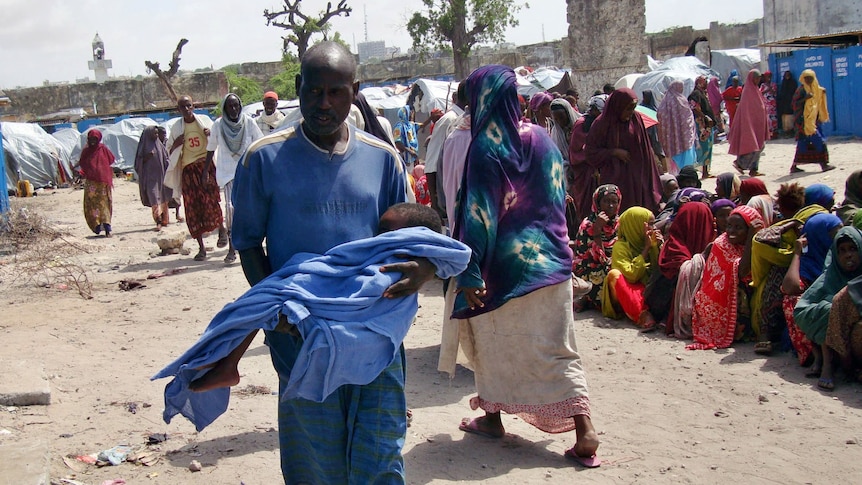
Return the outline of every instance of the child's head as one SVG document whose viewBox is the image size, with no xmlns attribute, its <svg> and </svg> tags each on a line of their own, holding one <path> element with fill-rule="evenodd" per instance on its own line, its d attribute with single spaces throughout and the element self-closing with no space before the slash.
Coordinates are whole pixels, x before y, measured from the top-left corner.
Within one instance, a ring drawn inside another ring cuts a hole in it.
<svg viewBox="0 0 862 485">
<path fill-rule="evenodd" d="M 781 184 L 777 192 L 776 197 L 777 207 L 784 219 L 788 219 L 794 216 L 805 204 L 805 188 L 797 182 Z"/>
<path fill-rule="evenodd" d="M 710 206 L 715 220 L 717 233 L 721 234 L 725 232 L 727 225 L 728 218 L 731 212 L 736 206 L 733 202 L 727 199 L 719 199 L 714 202 Z"/>
<path fill-rule="evenodd" d="M 838 236 L 836 247 L 838 252 L 836 260 L 841 270 L 845 273 L 850 274 L 857 274 L 860 266 L 860 258 L 859 249 L 851 236 L 843 234 Z"/>
<path fill-rule="evenodd" d="M 384 212 L 379 221 L 378 234 L 392 231 L 408 227 L 426 227 L 440 234 L 442 227 L 442 221 L 438 213 L 430 207 L 415 203 L 400 203 L 392 206 Z"/>
</svg>

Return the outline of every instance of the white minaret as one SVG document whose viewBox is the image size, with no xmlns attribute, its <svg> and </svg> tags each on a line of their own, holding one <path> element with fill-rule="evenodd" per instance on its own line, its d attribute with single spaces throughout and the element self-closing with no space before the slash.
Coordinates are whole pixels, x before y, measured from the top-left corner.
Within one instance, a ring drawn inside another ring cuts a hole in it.
<svg viewBox="0 0 862 485">
<path fill-rule="evenodd" d="M 92 42 L 92 50 L 93 60 L 88 62 L 88 66 L 90 70 L 94 70 L 95 74 L 95 81 L 98 83 L 102 83 L 108 80 L 108 69 L 112 68 L 112 61 L 105 58 L 105 53 L 104 44 L 98 33 L 97 33 Z"/>
</svg>

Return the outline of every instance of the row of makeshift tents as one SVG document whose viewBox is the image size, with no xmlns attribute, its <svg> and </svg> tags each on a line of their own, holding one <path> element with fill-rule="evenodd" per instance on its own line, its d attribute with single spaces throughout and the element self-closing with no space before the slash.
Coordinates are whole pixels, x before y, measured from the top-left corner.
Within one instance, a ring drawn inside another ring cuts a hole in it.
<svg viewBox="0 0 862 485">
<path fill-rule="evenodd" d="M 65 128 L 49 134 L 37 124 L 3 122 L 0 126 L 5 156 L 6 189 L 15 189 L 19 180 L 29 180 L 34 187 L 58 186 L 72 177 L 72 167 L 76 165 L 86 141 L 86 135 L 73 128 Z M 684 82 L 686 96 L 693 90 L 695 79 L 700 75 L 717 76 L 724 80 L 732 68 L 736 69 L 742 77 L 760 62 L 759 53 L 756 49 L 736 49 L 729 51 L 712 51 L 712 68 L 703 64 L 695 57 L 674 58 L 663 62 L 649 60 L 653 70 L 645 74 L 632 74 L 617 80 L 617 86 L 631 87 L 638 94 L 647 89 L 652 90 L 659 103 L 670 84 L 677 79 Z M 450 80 L 416 79 L 409 85 L 369 86 L 361 90 L 369 104 L 380 111 L 393 125 L 398 122 L 397 110 L 406 105 L 412 96 L 414 108 L 418 111 L 417 122 L 426 119 L 434 109 L 446 110 L 451 104 L 452 95 L 457 89 L 458 83 Z M 90 127 L 101 130 L 104 142 L 115 155 L 115 172 L 132 171 L 137 144 L 144 129 L 148 126 L 159 124 L 158 120 L 142 117 L 123 119 L 113 124 L 97 124 Z M 534 69 L 523 66 L 515 68 L 518 93 L 528 98 L 543 90 L 563 94 L 574 86 L 569 72 L 552 67 Z M 288 122 L 301 118 L 297 100 L 280 100 L 277 108 L 286 114 Z M 263 110 L 262 102 L 244 105 L 243 112 L 252 116 L 258 116 Z M 161 122 L 167 129 L 179 117 Z"/>
<path fill-rule="evenodd" d="M 644 91 L 648 90 L 652 91 L 657 103 L 660 103 L 671 83 L 678 80 L 684 83 L 684 95 L 688 96 L 693 90 L 695 81 L 699 76 L 718 77 L 723 88 L 732 71 L 737 71 L 742 85 L 750 70 L 759 68 L 761 62 L 760 51 L 756 49 L 711 50 L 712 65 L 708 66 L 696 57 L 688 56 L 671 58 L 664 61 L 657 61 L 649 57 L 648 63 L 651 70 L 645 74 L 639 73 L 633 73 L 622 77 L 615 84 L 615 88 L 625 87 L 630 88 L 640 97 Z"/>
<path fill-rule="evenodd" d="M 64 128 L 49 135 L 39 124 L 4 122 L 0 124 L 5 162 L 6 184 L 7 191 L 15 189 L 19 180 L 28 180 L 34 188 L 58 186 L 72 178 L 72 169 L 79 161 L 81 152 L 86 143 L 86 133 L 80 133 L 76 128 Z M 149 118 L 129 118 L 110 125 L 98 125 L 91 127 L 100 131 L 103 136 L 102 141 L 115 155 L 114 171 L 121 172 L 132 170 L 138 142 L 144 129 L 159 123 Z"/>
</svg>

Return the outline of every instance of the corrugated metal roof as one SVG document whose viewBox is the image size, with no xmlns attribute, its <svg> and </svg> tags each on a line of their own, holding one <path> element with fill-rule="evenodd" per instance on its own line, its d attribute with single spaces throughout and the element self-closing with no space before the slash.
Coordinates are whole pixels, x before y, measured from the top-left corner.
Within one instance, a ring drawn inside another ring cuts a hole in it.
<svg viewBox="0 0 862 485">
<path fill-rule="evenodd" d="M 826 34 L 803 36 L 794 38 L 763 43 L 758 47 L 805 47 L 814 46 L 843 45 L 853 45 L 862 44 L 862 30 L 851 31 Z"/>
</svg>

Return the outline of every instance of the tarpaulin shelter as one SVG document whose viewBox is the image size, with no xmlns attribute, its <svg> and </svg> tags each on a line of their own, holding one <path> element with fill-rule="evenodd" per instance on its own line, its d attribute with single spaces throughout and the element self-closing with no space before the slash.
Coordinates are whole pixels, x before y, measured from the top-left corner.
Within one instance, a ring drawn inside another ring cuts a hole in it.
<svg viewBox="0 0 862 485">
<path fill-rule="evenodd" d="M 741 49 L 715 50 L 711 50 L 711 68 L 719 74 L 722 88 L 726 85 L 726 82 L 732 70 L 737 70 L 740 78 L 740 85 L 743 85 L 748 73 L 752 69 L 759 69 L 761 58 L 761 54 L 759 49 Z"/>
<path fill-rule="evenodd" d="M 633 74 L 628 74 L 620 78 L 614 85 L 614 89 L 625 88 L 632 88 L 637 80 L 643 76 L 643 73 L 631 73 Z"/>
<path fill-rule="evenodd" d="M 64 128 L 55 131 L 50 135 L 57 140 L 59 147 L 59 153 L 62 163 L 70 174 L 73 163 L 72 158 L 72 153 L 79 147 L 81 142 L 80 133 L 76 128 Z"/>
<path fill-rule="evenodd" d="M 565 94 L 568 89 L 574 88 L 569 72 L 552 67 L 542 67 L 532 71 L 526 68 L 515 68 L 518 93 L 526 98 L 530 98 L 537 93 L 545 91 L 554 92 L 561 94 Z"/>
<path fill-rule="evenodd" d="M 707 66 L 694 56 L 683 56 L 669 59 L 658 65 L 656 69 L 643 75 L 635 81 L 632 90 L 641 98 L 643 90 L 652 90 L 657 103 L 660 103 L 670 84 L 676 81 L 682 81 L 684 85 L 684 95 L 688 96 L 693 90 L 695 81 L 700 75 L 717 77 L 718 73 Z M 656 64 L 651 60 L 651 66 Z"/>
<path fill-rule="evenodd" d="M 28 180 L 34 188 L 60 185 L 70 174 L 62 166 L 60 153 L 61 149 L 60 144 L 38 124 L 24 123 L 2 122 L 2 140 L 5 162 L 6 190 L 15 190 L 19 180 Z"/>
<path fill-rule="evenodd" d="M 146 127 L 160 124 L 147 117 L 125 119 L 111 125 L 98 125 L 91 128 L 99 130 L 103 134 L 102 143 L 108 147 L 115 157 L 114 167 L 115 171 L 127 171 L 133 169 L 137 146 L 143 131 Z M 73 151 L 71 156 L 74 164 L 78 163 L 82 149 L 86 143 L 87 134 L 84 132 L 79 135 L 80 143 Z"/>
</svg>

